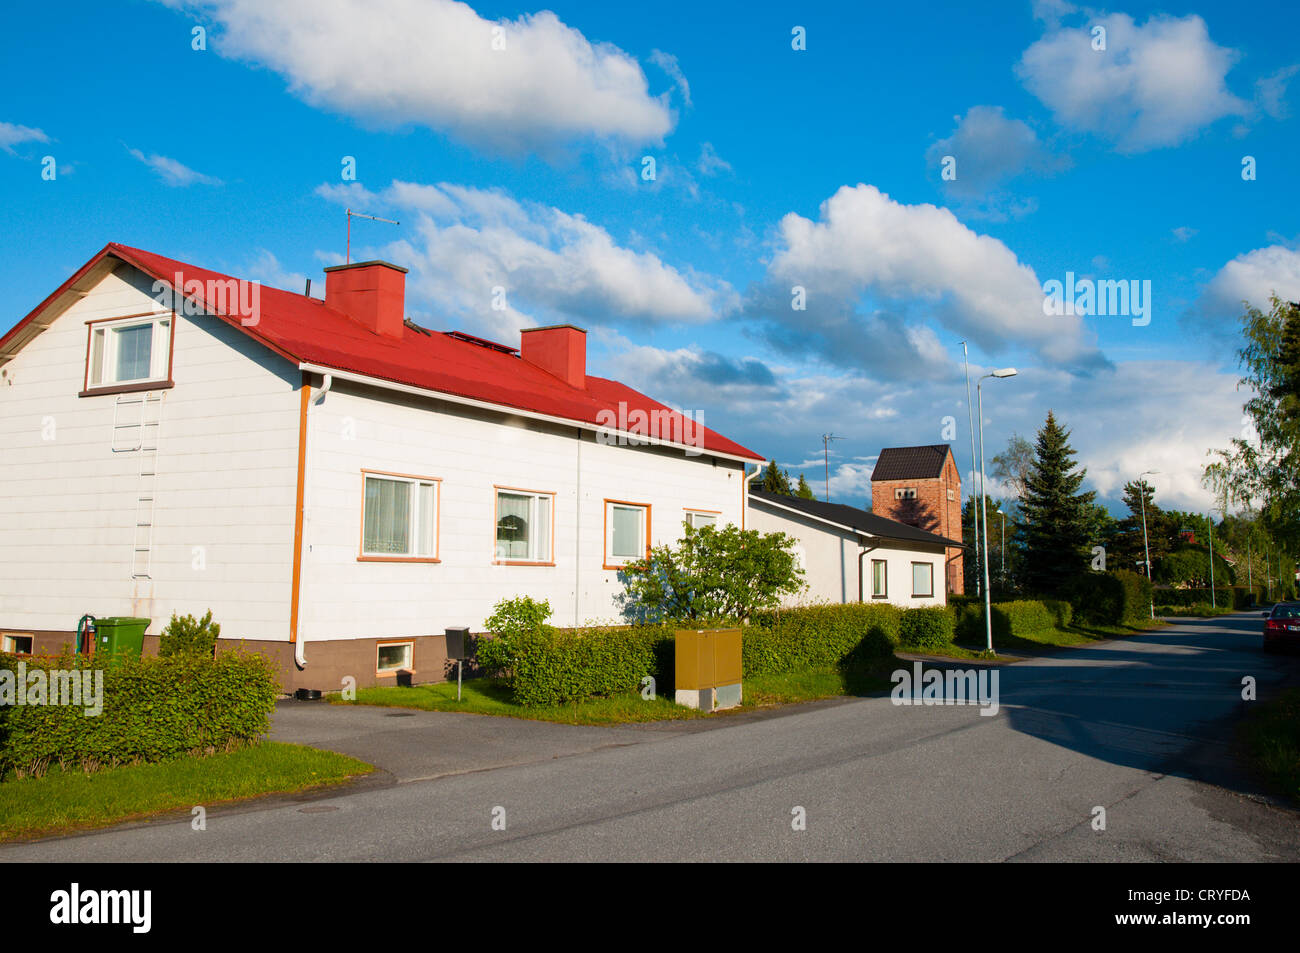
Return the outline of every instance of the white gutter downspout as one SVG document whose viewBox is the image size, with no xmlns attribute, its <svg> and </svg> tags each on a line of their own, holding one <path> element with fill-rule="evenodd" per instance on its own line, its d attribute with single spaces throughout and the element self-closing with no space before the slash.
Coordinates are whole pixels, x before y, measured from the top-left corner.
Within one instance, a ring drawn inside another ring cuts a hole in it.
<svg viewBox="0 0 1300 953">
<path fill-rule="evenodd" d="M 315 398 L 309 401 L 308 408 L 307 424 L 304 436 L 308 441 L 307 450 L 304 454 L 304 511 L 306 507 L 306 498 L 305 489 L 308 483 L 308 475 L 310 471 L 311 449 L 310 436 L 311 428 L 310 423 L 311 405 L 322 403 L 332 386 L 333 376 L 327 373 L 323 378 L 322 386 Z M 307 661 L 305 657 L 305 633 L 300 625 L 295 644 L 295 663 L 300 670 L 307 668 Z M 303 545 L 306 545 L 306 516 L 304 512 L 303 517 Z M 300 560 L 305 561 L 300 553 Z"/>
<path fill-rule="evenodd" d="M 745 475 L 742 482 L 742 520 L 741 529 L 745 530 L 748 505 L 748 496 L 751 483 L 758 475 L 762 473 L 766 465 L 766 460 L 756 464 L 756 469 L 754 473 Z"/>
</svg>

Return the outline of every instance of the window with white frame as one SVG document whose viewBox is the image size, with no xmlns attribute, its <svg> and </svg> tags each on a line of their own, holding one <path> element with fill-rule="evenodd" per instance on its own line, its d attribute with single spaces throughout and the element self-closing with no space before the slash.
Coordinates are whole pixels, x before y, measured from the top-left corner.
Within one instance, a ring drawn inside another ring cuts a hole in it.
<svg viewBox="0 0 1300 953">
<path fill-rule="evenodd" d="M 871 560 L 872 582 L 872 598 L 887 598 L 888 593 L 887 586 L 887 560 Z"/>
<path fill-rule="evenodd" d="M 495 556 L 498 561 L 515 562 L 548 563 L 552 561 L 553 494 L 498 488 L 496 496 Z"/>
<path fill-rule="evenodd" d="M 402 670 L 413 671 L 413 642 L 401 642 L 399 643 L 380 643 L 377 647 L 377 658 L 376 669 L 377 673 L 394 673 Z"/>
<path fill-rule="evenodd" d="M 649 536 L 649 505 L 606 500 L 605 525 L 605 566 L 620 566 L 634 560 L 645 558 Z"/>
<path fill-rule="evenodd" d="M 912 597 L 932 597 L 934 593 L 933 576 L 933 563 L 912 562 L 912 569 L 913 584 L 912 591 Z"/>
<path fill-rule="evenodd" d="M 718 519 L 718 514 L 710 512 L 700 511 L 692 511 L 688 510 L 686 513 L 686 523 L 694 529 L 698 529 L 704 526 L 716 526 Z"/>
<path fill-rule="evenodd" d="M 13 654 L 32 654 L 33 636 L 29 634 L 4 634 L 0 642 L 0 648 L 5 652 Z"/>
<path fill-rule="evenodd" d="M 915 488 L 896 488 L 894 492 L 895 499 L 908 500 L 913 500 L 917 498 L 917 492 Z"/>
<path fill-rule="evenodd" d="M 167 380 L 172 324 L 171 315 L 146 317 L 91 324 L 86 385 L 92 388 Z"/>
<path fill-rule="evenodd" d="M 364 472 L 364 492 L 362 557 L 383 558 L 436 558 L 438 541 L 438 505 L 439 481 L 430 479 Z"/>
</svg>

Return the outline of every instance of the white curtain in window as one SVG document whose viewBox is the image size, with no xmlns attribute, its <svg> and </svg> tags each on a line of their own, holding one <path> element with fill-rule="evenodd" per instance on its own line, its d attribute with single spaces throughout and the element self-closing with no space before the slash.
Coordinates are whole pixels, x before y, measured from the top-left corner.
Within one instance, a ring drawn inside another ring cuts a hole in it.
<svg viewBox="0 0 1300 953">
<path fill-rule="evenodd" d="M 612 532 L 611 555 L 620 559 L 636 559 L 645 556 L 642 533 L 644 526 L 644 512 L 643 508 L 614 505 L 612 509 Z"/>
<path fill-rule="evenodd" d="M 531 497 L 515 494 L 499 493 L 497 509 L 497 557 L 505 559 L 529 559 L 529 522 Z"/>
<path fill-rule="evenodd" d="M 914 563 L 912 567 L 913 573 L 913 595 L 933 595 L 933 565 L 926 563 Z"/>
<path fill-rule="evenodd" d="M 368 476 L 365 480 L 364 541 L 364 551 L 368 553 L 391 555 L 405 555 L 410 553 L 410 490 L 411 484 Z"/>
<path fill-rule="evenodd" d="M 421 556 L 431 556 L 435 555 L 437 510 L 436 505 L 437 484 L 423 483 L 419 485 L 418 524 L 417 536 L 418 550 L 417 554 Z"/>
<path fill-rule="evenodd" d="M 139 380 L 149 378 L 151 369 L 151 356 L 153 332 L 153 324 L 114 329 L 116 340 L 116 381 Z"/>
<path fill-rule="evenodd" d="M 884 561 L 873 561 L 872 565 L 873 583 L 872 594 L 882 596 L 887 595 L 887 563 Z"/>
</svg>

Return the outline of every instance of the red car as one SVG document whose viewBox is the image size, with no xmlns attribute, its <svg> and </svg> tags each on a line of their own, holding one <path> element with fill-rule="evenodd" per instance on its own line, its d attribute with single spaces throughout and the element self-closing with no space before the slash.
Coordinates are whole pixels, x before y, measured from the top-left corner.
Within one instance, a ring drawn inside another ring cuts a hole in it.
<svg viewBox="0 0 1300 953">
<path fill-rule="evenodd" d="M 1300 602 L 1276 604 L 1271 611 L 1263 613 L 1265 619 L 1263 635 L 1263 647 L 1266 652 L 1300 647 Z"/>
</svg>

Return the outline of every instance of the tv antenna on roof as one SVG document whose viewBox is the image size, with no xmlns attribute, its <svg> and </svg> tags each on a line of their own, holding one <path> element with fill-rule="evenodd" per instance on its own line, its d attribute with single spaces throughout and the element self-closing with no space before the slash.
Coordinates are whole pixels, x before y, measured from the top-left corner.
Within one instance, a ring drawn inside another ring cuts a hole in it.
<svg viewBox="0 0 1300 953">
<path fill-rule="evenodd" d="M 390 224 L 399 225 L 400 222 L 354 211 L 349 208 L 346 209 L 347 221 L 347 234 L 346 263 L 350 265 L 350 239 L 351 217 L 359 217 L 371 220 Z"/>
<path fill-rule="evenodd" d="M 828 452 L 828 448 L 830 440 L 845 439 L 845 438 L 830 434 L 822 434 L 824 449 L 825 480 L 826 490 L 825 499 L 829 503 L 829 475 Z"/>
</svg>

